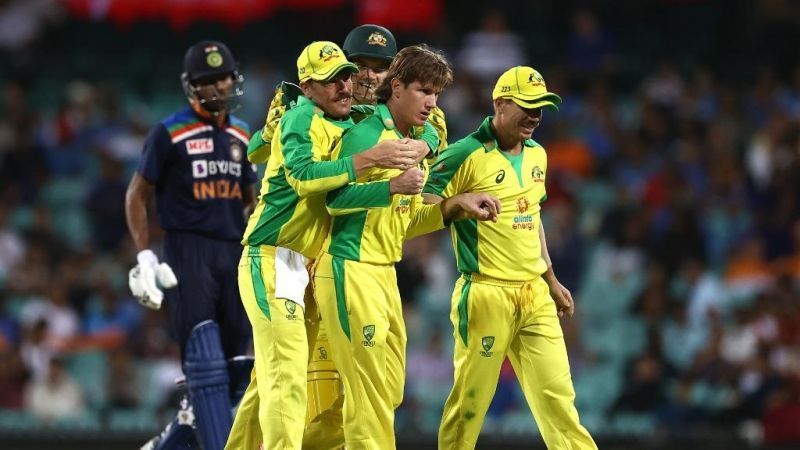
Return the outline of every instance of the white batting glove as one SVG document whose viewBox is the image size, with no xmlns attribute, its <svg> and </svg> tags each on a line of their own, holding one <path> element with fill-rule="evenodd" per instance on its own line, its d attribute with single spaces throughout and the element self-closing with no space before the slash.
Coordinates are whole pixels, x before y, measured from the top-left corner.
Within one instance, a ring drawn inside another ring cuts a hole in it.
<svg viewBox="0 0 800 450">
<path fill-rule="evenodd" d="M 165 263 L 159 263 L 157 257 L 150 249 L 141 251 L 137 255 L 138 264 L 129 272 L 129 286 L 133 294 L 137 299 L 140 304 L 148 308 L 156 310 L 160 309 L 163 299 L 163 292 L 159 289 L 158 284 L 163 288 L 171 288 L 177 285 L 178 281 L 172 269 Z"/>
</svg>

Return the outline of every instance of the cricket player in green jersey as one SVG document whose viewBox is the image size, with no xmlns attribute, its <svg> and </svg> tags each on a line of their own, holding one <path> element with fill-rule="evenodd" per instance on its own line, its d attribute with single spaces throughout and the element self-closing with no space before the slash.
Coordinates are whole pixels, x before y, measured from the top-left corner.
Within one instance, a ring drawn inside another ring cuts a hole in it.
<svg viewBox="0 0 800 450">
<path fill-rule="evenodd" d="M 357 69 L 334 42 L 313 42 L 303 50 L 297 61 L 298 76 L 304 96 L 298 98 L 296 107 L 286 112 L 275 135 L 262 184 L 260 199 L 248 222 L 242 242 L 245 247 L 239 264 L 238 279 L 240 294 L 252 326 L 256 360 L 254 375 L 237 413 L 226 447 L 230 449 L 255 449 L 263 442 L 264 449 L 300 449 L 303 440 L 306 410 L 306 371 L 309 354 L 305 322 L 305 298 L 309 277 L 308 266 L 320 252 L 330 221 L 325 205 L 325 193 L 345 185 L 375 167 L 402 169 L 414 166 L 429 152 L 429 145 L 421 141 L 397 140 L 380 143 L 362 154 L 337 158 L 343 132 L 354 124 L 349 118 L 352 92 L 351 76 Z M 409 193 L 421 191 L 421 181 L 405 174 L 400 174 L 382 185 L 388 193 Z M 367 184 L 355 188 L 354 197 L 363 196 L 361 190 L 375 188 Z"/>
<path fill-rule="evenodd" d="M 495 116 L 486 118 L 475 132 L 445 149 L 434 163 L 423 193 L 428 201 L 436 201 L 468 191 L 490 193 L 499 199 L 503 208 L 496 222 L 459 221 L 450 226 L 459 271 L 462 275 L 456 284 L 451 303 L 451 318 L 454 328 L 454 385 L 446 403 L 438 437 L 440 450 L 474 449 L 487 410 L 494 395 L 502 363 L 507 355 L 510 360 L 548 449 L 596 449 L 596 445 L 579 420 L 564 340 L 558 317 L 566 312 L 570 317 L 575 310 L 571 294 L 556 278 L 547 250 L 545 235 L 540 218 L 540 203 L 546 199 L 545 181 L 547 168 L 547 156 L 543 147 L 530 138 L 540 124 L 544 107 L 558 109 L 561 97 L 548 91 L 541 75 L 531 67 L 513 67 L 500 77 L 493 92 Z"/>
<path fill-rule="evenodd" d="M 460 194 L 435 205 L 424 205 L 420 195 L 394 195 L 387 189 L 378 189 L 376 182 L 391 179 L 401 172 L 396 169 L 370 169 L 354 182 L 328 194 L 327 207 L 334 218 L 315 271 L 315 293 L 323 322 L 327 324 L 329 343 L 344 384 L 344 432 L 347 450 L 381 450 L 395 448 L 394 427 L 394 411 L 402 400 L 405 375 L 405 355 L 406 335 L 394 266 L 401 258 L 403 239 L 443 228 L 445 223 L 464 215 L 482 220 L 493 219 L 497 214 L 496 199 L 484 194 Z M 340 158 L 355 155 L 387 139 L 411 138 L 421 126 L 431 127 L 426 122 L 439 94 L 452 80 L 452 71 L 442 56 L 422 45 L 402 49 L 392 62 L 386 78 L 377 91 L 379 101 L 374 114 L 360 122 L 344 135 Z M 366 209 L 364 197 L 355 191 L 366 185 L 375 186 Z M 423 162 L 421 166 L 405 171 L 424 179 L 428 166 Z"/>
</svg>

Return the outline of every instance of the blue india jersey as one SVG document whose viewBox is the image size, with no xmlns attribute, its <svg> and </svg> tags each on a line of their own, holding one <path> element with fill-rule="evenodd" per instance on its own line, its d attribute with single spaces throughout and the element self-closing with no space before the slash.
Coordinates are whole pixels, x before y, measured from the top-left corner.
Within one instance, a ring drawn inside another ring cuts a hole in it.
<svg viewBox="0 0 800 450">
<path fill-rule="evenodd" d="M 215 239 L 239 241 L 245 229 L 243 194 L 245 187 L 256 183 L 256 168 L 246 160 L 246 151 L 250 135 L 247 124 L 234 116 L 230 115 L 226 124 L 220 128 L 202 118 L 188 106 L 165 119 L 151 129 L 145 141 L 142 157 L 137 169 L 138 173 L 155 186 L 156 207 L 160 226 L 166 231 L 180 231 L 196 233 Z"/>
</svg>

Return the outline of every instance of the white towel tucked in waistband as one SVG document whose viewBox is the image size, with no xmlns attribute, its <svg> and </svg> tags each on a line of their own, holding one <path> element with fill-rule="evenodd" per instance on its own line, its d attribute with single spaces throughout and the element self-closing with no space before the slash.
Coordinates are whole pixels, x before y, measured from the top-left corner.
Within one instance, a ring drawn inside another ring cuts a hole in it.
<svg viewBox="0 0 800 450">
<path fill-rule="evenodd" d="M 308 259 L 302 255 L 292 250 L 281 247 L 277 247 L 275 257 L 275 297 L 290 300 L 305 308 L 304 299 L 306 288 L 309 282 L 309 274 L 307 268 Z"/>
</svg>

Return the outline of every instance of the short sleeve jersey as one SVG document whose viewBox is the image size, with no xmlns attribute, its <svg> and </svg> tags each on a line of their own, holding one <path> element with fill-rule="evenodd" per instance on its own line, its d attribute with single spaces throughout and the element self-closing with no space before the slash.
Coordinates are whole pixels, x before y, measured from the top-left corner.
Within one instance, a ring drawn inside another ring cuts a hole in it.
<svg viewBox="0 0 800 450">
<path fill-rule="evenodd" d="M 245 160 L 245 153 L 249 139 L 249 129 L 246 123 L 233 116 L 229 116 L 227 124 L 221 128 L 204 120 L 188 107 L 164 119 L 151 129 L 145 141 L 142 155 L 137 170 L 140 175 L 155 185 L 156 206 L 160 225 L 165 231 L 181 231 L 197 233 L 214 239 L 238 241 L 244 229 L 243 198 L 244 188 L 256 182 L 256 168 Z"/>
<path fill-rule="evenodd" d="M 477 273 L 497 279 L 512 281 L 527 281 L 545 272 L 547 268 L 542 256 L 539 233 L 540 221 L 540 203 L 546 199 L 545 181 L 547 166 L 547 157 L 543 147 L 531 139 L 525 140 L 521 152 L 514 156 L 500 150 L 491 126 L 492 117 L 488 117 L 476 131 L 447 148 L 441 153 L 432 167 L 430 175 L 423 192 L 434 194 L 447 198 L 466 192 L 479 192 L 491 194 L 501 201 L 501 212 L 497 222 L 470 219 L 451 223 L 451 233 L 459 271 L 463 273 Z"/>
</svg>

